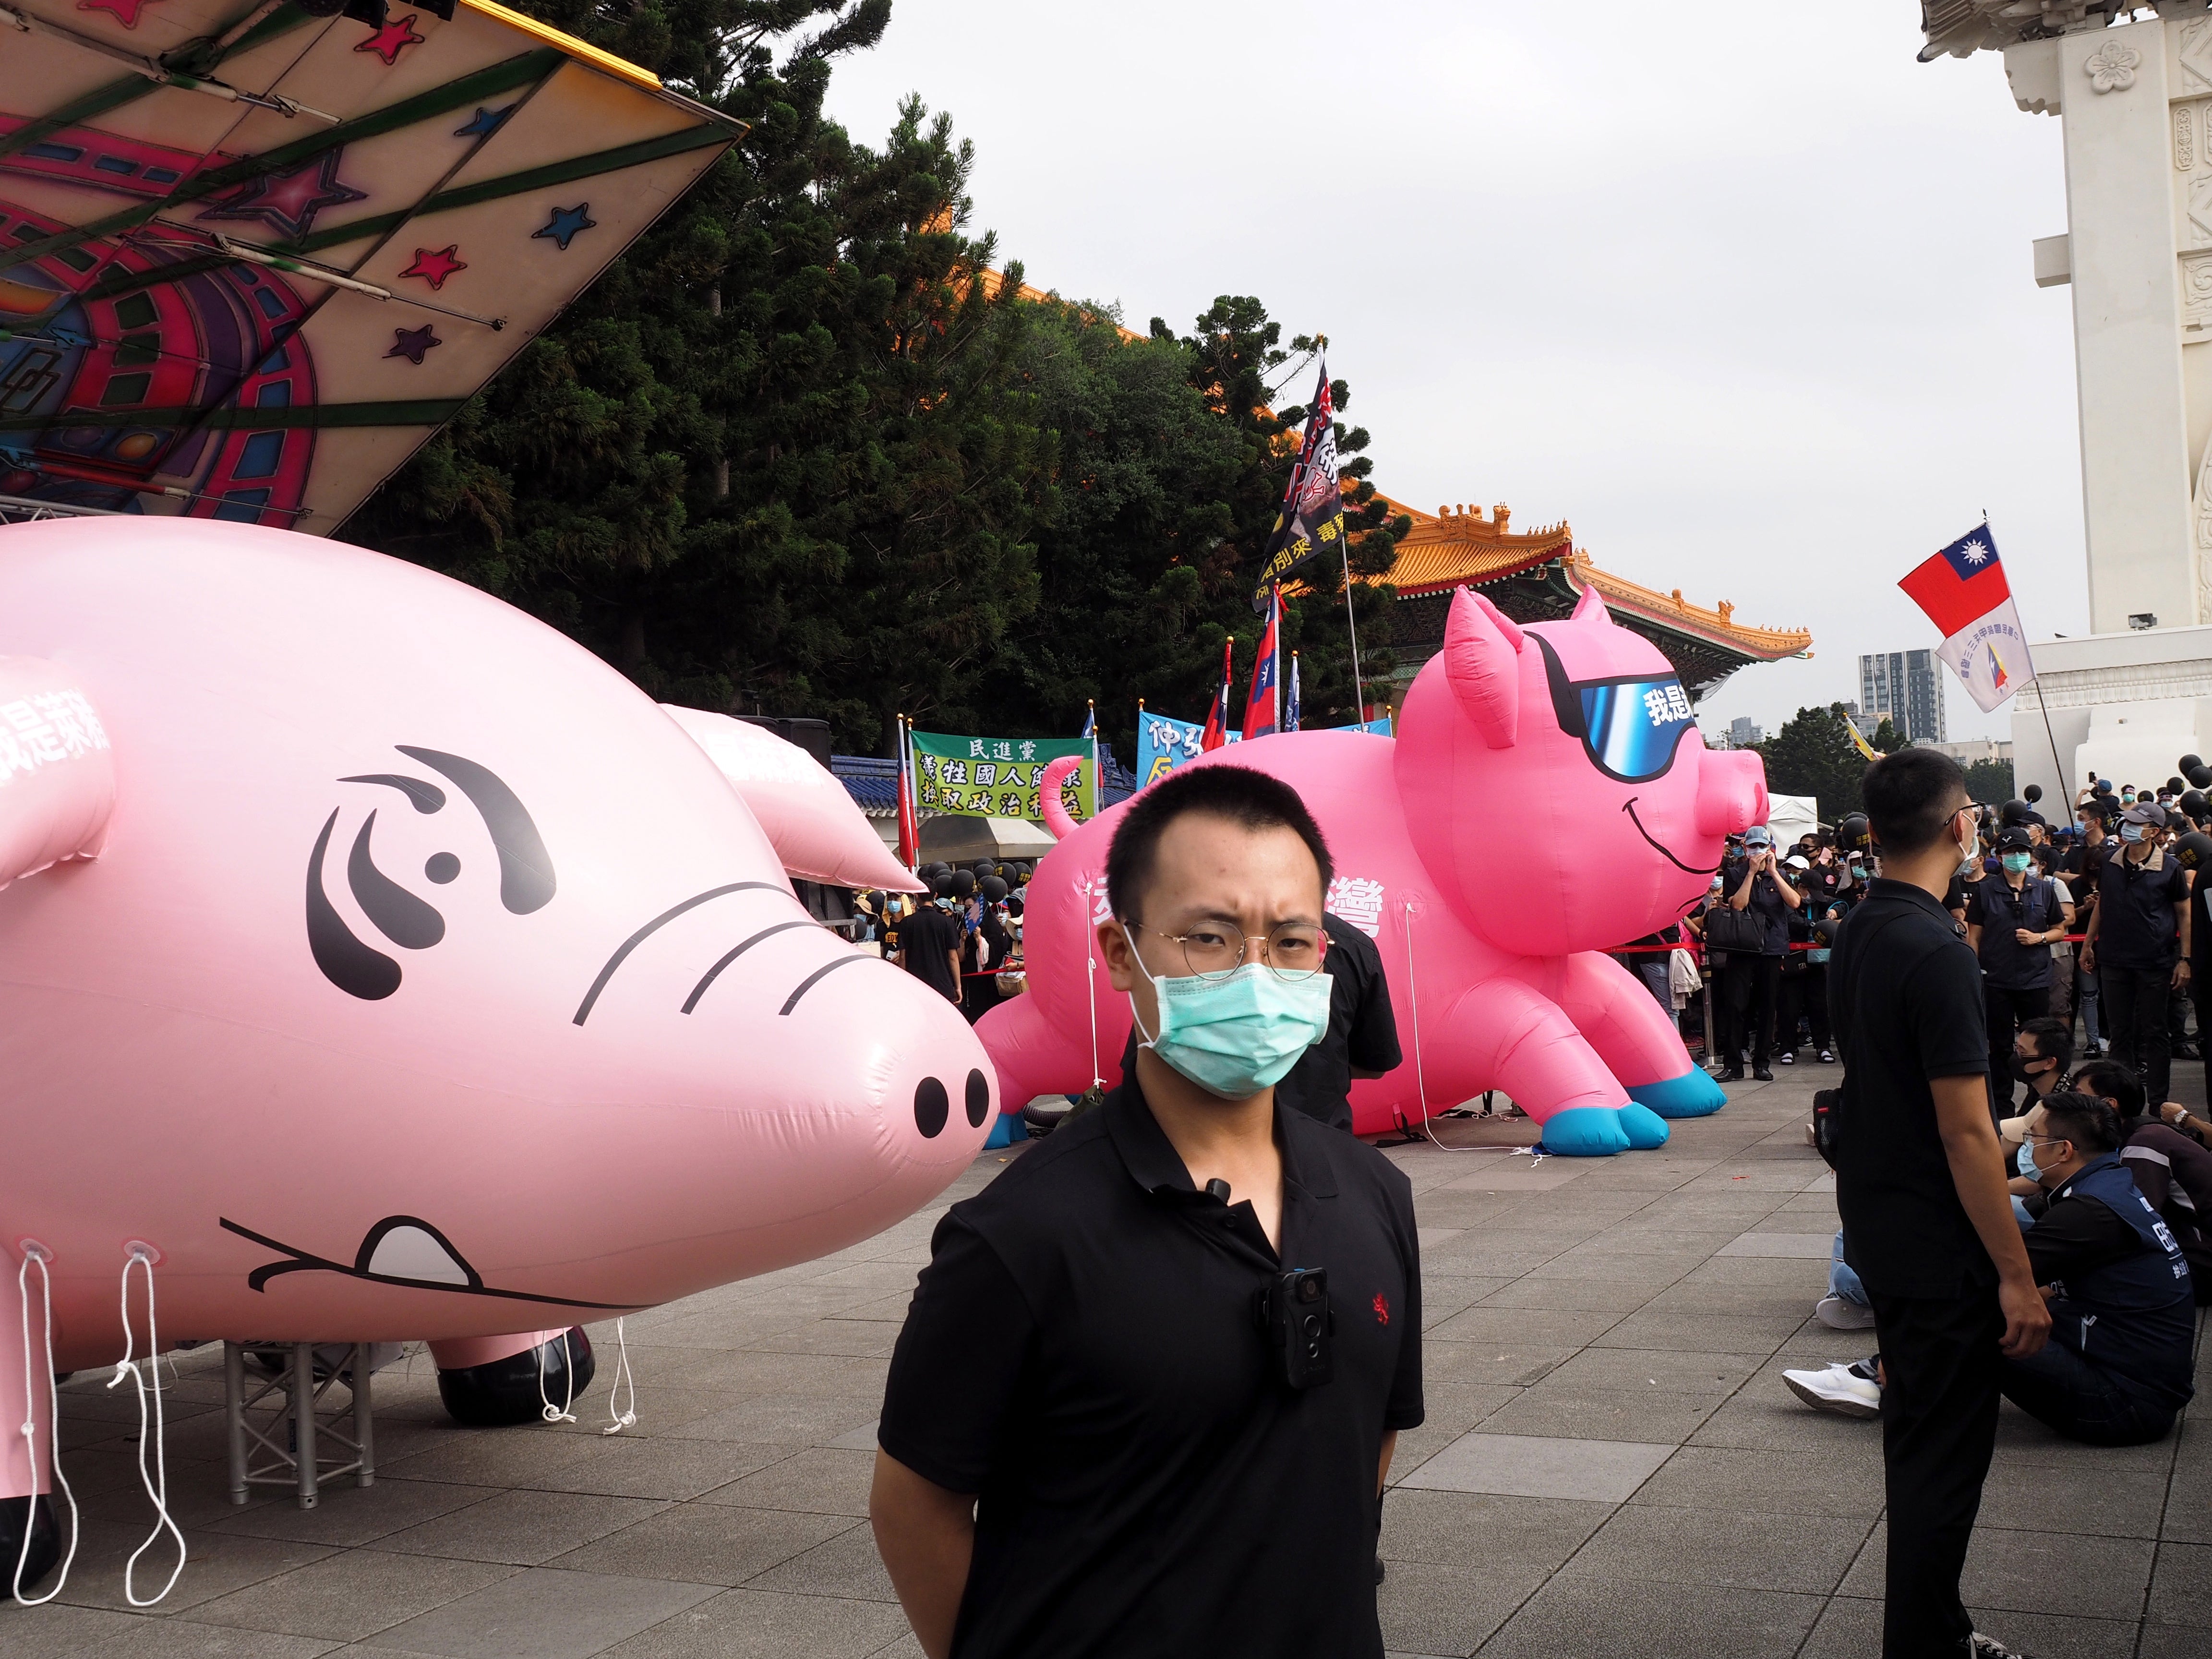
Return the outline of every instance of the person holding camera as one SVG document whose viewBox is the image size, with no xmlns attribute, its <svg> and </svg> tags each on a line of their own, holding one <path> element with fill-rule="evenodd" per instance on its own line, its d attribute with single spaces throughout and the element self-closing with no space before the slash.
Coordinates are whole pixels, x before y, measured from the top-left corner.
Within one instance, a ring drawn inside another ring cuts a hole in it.
<svg viewBox="0 0 2212 1659">
<path fill-rule="evenodd" d="M 1754 825 L 1744 834 L 1744 856 L 1723 873 L 1729 908 L 1752 915 L 1758 924 L 1755 940 L 1747 936 L 1743 945 L 1729 944 L 1723 981 L 1723 1005 L 1729 1012 L 1730 1030 L 1723 1046 L 1725 1065 L 1719 1075 L 1722 1081 L 1741 1081 L 1743 1077 L 1741 1055 L 1749 1048 L 1754 1079 L 1771 1082 L 1771 1058 L 1783 961 L 1788 950 L 1791 915 L 1802 900 L 1778 862 L 1771 832 L 1764 825 Z"/>
<path fill-rule="evenodd" d="M 2051 1326 L 2013 1209 L 1985 1085 L 1990 1063 L 1979 966 L 1944 907 L 1952 877 L 1979 851 L 1963 770 L 1939 750 L 1913 747 L 1885 757 L 1865 773 L 1865 807 L 1882 855 L 1882 874 L 1841 925 L 1830 968 L 1830 1009 L 1845 1077 L 1829 1124 L 1845 1257 L 1869 1297 L 1888 1382 L 1880 1401 L 1888 1520 L 1883 1659 L 2004 1652 L 1973 1631 L 1959 1583 L 1995 1444 L 2002 1362 L 2038 1352 Z"/>
<path fill-rule="evenodd" d="M 1333 866 L 1321 832 L 1296 793 L 1280 781 L 1231 763 L 1174 771 L 1136 797 L 1114 832 L 1104 872 L 1115 913 L 1096 933 L 1114 988 L 1128 996 L 1142 1039 L 1133 1070 L 1098 1108 L 1065 1124 L 940 1222 L 890 1365 L 869 1509 L 878 1549 L 927 1659 L 1209 1654 L 1382 1656 L 1376 1591 L 1380 1496 L 1398 1433 L 1423 1421 L 1420 1274 L 1410 1182 L 1376 1150 L 1275 1100 L 1275 1085 L 1328 1025 L 1332 1004 L 1322 906 Z"/>
</svg>

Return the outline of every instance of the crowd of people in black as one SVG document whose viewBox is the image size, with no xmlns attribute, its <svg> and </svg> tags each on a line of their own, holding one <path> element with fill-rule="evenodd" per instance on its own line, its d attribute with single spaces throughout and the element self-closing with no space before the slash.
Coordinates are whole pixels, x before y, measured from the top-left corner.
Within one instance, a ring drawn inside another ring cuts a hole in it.
<svg viewBox="0 0 2212 1659">
<path fill-rule="evenodd" d="M 971 1025 L 1003 999 L 1000 981 L 1017 968 L 1025 893 L 1034 866 L 1026 861 L 1003 862 L 987 860 L 961 869 L 942 861 L 921 865 L 916 878 L 929 884 L 927 892 L 916 895 L 865 891 L 855 897 L 854 933 L 856 942 L 917 976 L 959 1006 Z"/>
</svg>

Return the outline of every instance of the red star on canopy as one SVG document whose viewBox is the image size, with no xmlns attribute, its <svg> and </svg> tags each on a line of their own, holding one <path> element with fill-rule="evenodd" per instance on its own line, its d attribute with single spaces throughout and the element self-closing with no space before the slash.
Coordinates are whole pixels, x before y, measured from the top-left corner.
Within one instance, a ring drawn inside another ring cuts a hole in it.
<svg viewBox="0 0 2212 1659">
<path fill-rule="evenodd" d="M 126 29 L 136 29 L 143 7 L 153 0 L 77 0 L 76 9 L 84 11 L 106 11 L 112 14 Z"/>
<path fill-rule="evenodd" d="M 412 27 L 420 15 L 410 15 L 404 17 L 388 21 L 368 39 L 353 48 L 356 52 L 374 52 L 381 56 L 387 66 L 394 65 L 401 51 L 409 45 L 421 43 L 426 38 L 414 32 Z"/>
<path fill-rule="evenodd" d="M 421 277 L 428 281 L 434 290 L 441 289 L 445 280 L 455 272 L 470 268 L 457 258 L 457 245 L 450 245 L 442 250 L 431 251 L 416 248 L 414 263 L 398 274 L 403 277 Z"/>
<path fill-rule="evenodd" d="M 367 199 L 367 194 L 343 185 L 337 177 L 343 147 L 309 159 L 288 170 L 260 175 L 222 195 L 196 216 L 202 221 L 259 219 L 288 237 L 303 236 L 311 230 L 317 215 L 324 209 Z"/>
</svg>

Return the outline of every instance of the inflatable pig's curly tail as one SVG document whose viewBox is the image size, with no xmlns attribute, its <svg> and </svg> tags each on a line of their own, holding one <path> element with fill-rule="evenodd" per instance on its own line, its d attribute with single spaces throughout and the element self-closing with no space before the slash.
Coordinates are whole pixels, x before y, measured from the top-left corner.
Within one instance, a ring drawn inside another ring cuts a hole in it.
<svg viewBox="0 0 2212 1659">
<path fill-rule="evenodd" d="M 1058 840 L 1066 840 L 1079 827 L 1060 800 L 1061 785 L 1080 768 L 1080 756 L 1065 756 L 1048 763 L 1040 777 L 1040 802 L 1044 826 Z"/>
</svg>

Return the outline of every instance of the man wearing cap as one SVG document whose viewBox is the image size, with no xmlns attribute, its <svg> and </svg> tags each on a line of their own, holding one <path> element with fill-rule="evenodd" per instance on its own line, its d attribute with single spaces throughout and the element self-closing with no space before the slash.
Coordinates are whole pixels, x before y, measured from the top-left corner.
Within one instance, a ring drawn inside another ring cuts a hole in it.
<svg viewBox="0 0 2212 1659">
<path fill-rule="evenodd" d="M 2121 814 L 2119 856 L 2106 859 L 2098 876 L 2098 900 L 2081 951 L 2083 970 L 2097 976 L 2113 1056 L 2136 1070 L 2153 1108 L 2165 1103 L 2169 1088 L 2171 1050 L 2166 1014 L 2169 988 L 2189 984 L 2191 934 L 2188 887 L 2182 865 L 2160 849 L 2156 838 L 2166 815 L 2154 803 L 2136 802 Z"/>
<path fill-rule="evenodd" d="M 1990 1065 L 1992 1105 L 1996 1119 L 2009 1117 L 2013 1095 L 2013 1044 L 2016 1024 L 2049 1015 L 2052 969 L 2051 946 L 2071 929 L 2072 904 L 2053 881 L 2034 872 L 2031 839 L 2024 826 L 2005 828 L 1996 842 L 2001 876 L 1971 884 L 1966 912 L 1968 942 L 1981 963 Z"/>
<path fill-rule="evenodd" d="M 1790 916 L 1802 897 L 1780 871 L 1770 829 L 1755 824 L 1744 834 L 1745 858 L 1727 873 L 1728 901 L 1733 908 L 1755 914 L 1763 926 L 1763 948 L 1758 955 L 1733 951 L 1728 956 L 1724 1001 L 1729 1012 L 1731 1030 L 1723 1048 L 1723 1081 L 1742 1079 L 1741 1054 L 1746 1045 L 1751 1048 L 1754 1079 L 1772 1081 L 1770 1063 L 1782 960 L 1787 952 Z"/>
</svg>

